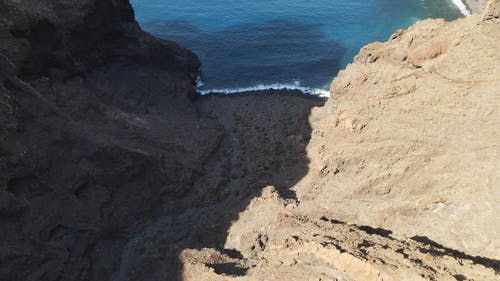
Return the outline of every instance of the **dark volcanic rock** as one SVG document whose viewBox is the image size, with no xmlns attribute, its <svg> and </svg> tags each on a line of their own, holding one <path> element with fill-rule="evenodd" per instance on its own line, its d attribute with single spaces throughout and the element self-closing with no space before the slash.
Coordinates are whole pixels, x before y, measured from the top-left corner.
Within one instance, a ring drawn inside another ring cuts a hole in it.
<svg viewBox="0 0 500 281">
<path fill-rule="evenodd" d="M 0 280 L 107 280 L 116 267 L 116 255 L 124 241 L 168 201 L 171 208 L 182 208 L 183 198 L 196 203 L 196 193 L 190 193 L 194 180 L 203 170 L 202 164 L 215 148 L 221 134 L 220 126 L 214 121 L 200 119 L 189 98 L 196 96 L 193 86 L 199 65 L 195 55 L 171 42 L 156 39 L 138 29 L 129 1 L 94 0 L 82 1 L 16 1 L 0 0 L 0 176 Z"/>
<path fill-rule="evenodd" d="M 160 214 L 191 214 L 187 223 L 169 225 L 164 231 L 171 233 L 160 256 L 140 256 L 135 265 L 149 259 L 150 278 L 144 275 L 145 267 L 134 273 L 147 280 L 155 280 L 155 274 L 163 273 L 167 281 L 176 275 L 180 247 L 221 246 L 229 224 L 244 206 L 252 190 L 245 190 L 258 180 L 276 180 L 284 194 L 292 182 L 304 174 L 307 161 L 304 150 L 310 132 L 307 121 L 310 108 L 322 101 L 293 94 L 283 103 L 284 96 L 279 94 L 255 101 L 253 96 L 234 98 L 222 97 L 194 100 L 199 96 L 193 87 L 200 63 L 195 55 L 172 42 L 157 39 L 141 31 L 134 19 L 133 11 L 127 0 L 28 0 L 22 1 L 0 0 L 0 281 L 35 280 L 110 280 L 114 274 L 118 278 L 133 278 L 121 253 L 128 240 L 139 235 L 152 224 Z M 289 163 L 301 163 L 300 168 L 288 169 Z"/>
<path fill-rule="evenodd" d="M 63 75 L 71 75 L 78 71 L 83 71 L 112 62 L 151 64 L 164 69 L 174 69 L 191 74 L 195 74 L 200 64 L 195 55 L 172 42 L 162 41 L 142 32 L 135 21 L 132 8 L 127 0 L 111 0 L 59 1 L 55 0 L 35 1 L 17 1 L 1 0 L 0 7 L 2 14 L 0 33 L 2 37 L 2 43 L 0 51 L 21 68 L 19 75 L 35 77 L 41 75 L 48 75 L 54 72 Z"/>
</svg>

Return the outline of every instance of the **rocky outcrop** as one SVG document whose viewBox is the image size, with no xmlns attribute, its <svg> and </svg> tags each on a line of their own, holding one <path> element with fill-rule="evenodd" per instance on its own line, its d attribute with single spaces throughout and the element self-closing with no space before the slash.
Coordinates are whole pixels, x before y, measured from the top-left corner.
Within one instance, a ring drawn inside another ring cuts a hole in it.
<svg viewBox="0 0 500 281">
<path fill-rule="evenodd" d="M 488 8 L 485 13 L 484 18 L 484 20 L 488 21 L 489 20 L 498 20 L 500 17 L 500 1 L 496 0 L 489 0 L 489 4 Z"/>
<path fill-rule="evenodd" d="M 191 53 L 172 42 L 162 41 L 142 32 L 135 21 L 133 10 L 127 0 L 85 1 L 21 1 L 2 0 L 0 4 L 2 12 L 1 26 L 2 42 L 0 50 L 8 59 L 18 67 L 18 75 L 22 77 L 55 76 L 59 75 L 63 78 L 81 73 L 99 66 L 113 62 L 136 63 L 153 65 L 163 68 L 182 70 L 195 75 L 199 66 L 197 58 Z"/>
<path fill-rule="evenodd" d="M 115 269 L 121 247 L 140 224 L 160 209 L 166 200 L 171 208 L 181 208 L 184 195 L 188 193 L 206 158 L 212 153 L 222 132 L 215 122 L 199 118 L 189 98 L 195 96 L 193 85 L 200 64 L 194 54 L 171 42 L 161 41 L 140 31 L 128 1 L 15 1 L 1 0 L 0 38 L 0 195 L 0 280 L 107 280 Z"/>
<path fill-rule="evenodd" d="M 182 266 L 179 256 L 186 249 L 214 248 L 223 251 L 228 231 L 234 221 L 238 220 L 250 201 L 261 193 L 268 183 L 274 184 L 281 197 L 292 202 L 296 200 L 295 193 L 289 190 L 308 172 L 307 168 L 309 161 L 305 149 L 312 133 L 307 120 L 312 107 L 321 105 L 323 100 L 296 92 L 269 91 L 265 92 L 234 94 L 234 96 L 211 95 L 198 100 L 196 105 L 207 118 L 220 121 L 224 129 L 224 135 L 220 140 L 219 148 L 211 156 L 204 168 L 205 176 L 198 179 L 195 185 L 200 188 L 195 191 L 204 196 L 204 204 L 186 204 L 186 211 L 180 211 L 163 213 L 144 226 L 144 230 L 128 242 L 122 254 L 120 266 L 115 275 L 115 280 L 151 280 L 174 279 L 183 275 Z M 228 254 L 239 256 L 237 251 L 226 250 Z"/>
<path fill-rule="evenodd" d="M 184 280 L 497 280 L 500 274 L 498 202 L 500 198 L 498 156 L 500 151 L 498 129 L 500 125 L 500 23 L 496 14 L 499 1 L 490 1 L 489 9 L 483 13 L 449 23 L 441 20 L 424 20 L 406 30 L 396 31 L 387 42 L 368 44 L 347 68 L 336 77 L 331 86 L 332 96 L 323 108 L 314 108 L 309 120 L 313 131 L 307 150 L 310 161 L 307 175 L 292 187 L 299 201 L 289 201 L 280 197 L 272 186 L 265 187 L 232 224 L 224 248 L 237 250 L 240 256 L 216 249 L 186 249 L 181 254 Z"/>
<path fill-rule="evenodd" d="M 323 100 L 293 92 L 269 92 L 257 100 L 252 93 L 236 99 L 212 97 L 200 98 L 194 85 L 200 63 L 195 55 L 174 43 L 157 39 L 141 31 L 134 19 L 133 11 L 128 1 L 102 0 L 70 1 L 20 1 L 0 0 L 0 132 L 0 273 L 0 280 L 139 280 L 155 280 L 159 273 L 168 280 L 175 279 L 179 266 L 178 255 L 182 247 L 221 246 L 224 240 L 224 231 L 245 205 L 247 187 L 259 188 L 257 182 L 275 179 L 282 184 L 282 193 L 287 196 L 287 188 L 306 173 L 305 147 L 310 135 L 307 119 L 311 107 L 321 104 Z M 190 219 L 184 224 L 170 223 L 162 230 L 169 235 L 158 256 L 144 254 L 129 257 L 130 243 L 151 232 L 151 228 L 170 218 L 181 220 L 186 216 Z"/>
<path fill-rule="evenodd" d="M 344 220 L 391 229 L 407 235 L 425 235 L 438 242 L 469 253 L 499 259 L 499 222 L 494 214 L 498 212 L 498 164 L 498 130 L 494 129 L 500 124 L 499 106 L 500 80 L 500 37 L 498 21 L 480 14 L 449 23 L 438 20 L 421 21 L 408 30 L 396 32 L 387 43 L 374 43 L 364 47 L 351 65 L 337 76 L 331 88 L 336 98 L 330 101 L 325 110 L 314 114 L 317 133 L 322 135 L 320 145 L 311 147 L 311 156 L 316 155 L 315 170 L 319 177 L 300 193 L 316 205 L 321 204 Z M 490 14 L 498 7 L 493 4 L 485 14 Z M 331 199 L 336 201 L 335 208 L 327 207 Z M 335 192 L 314 187 L 326 185 Z M 321 194 L 330 194 L 328 200 Z"/>
<path fill-rule="evenodd" d="M 367 226 L 351 224 L 326 217 L 303 216 L 298 214 L 293 203 L 282 199 L 271 185 L 263 189 L 261 195 L 251 201 L 246 211 L 241 214 L 239 220 L 233 224 L 228 233 L 226 247 L 240 250 L 245 259 L 238 258 L 213 249 L 192 249 L 184 250 L 180 257 L 184 265 L 183 280 L 350 280 L 495 280 L 495 273 L 500 263 L 489 259 L 471 256 L 438 244 L 423 236 L 416 236 L 409 238 L 394 238 L 391 231 Z"/>
</svg>

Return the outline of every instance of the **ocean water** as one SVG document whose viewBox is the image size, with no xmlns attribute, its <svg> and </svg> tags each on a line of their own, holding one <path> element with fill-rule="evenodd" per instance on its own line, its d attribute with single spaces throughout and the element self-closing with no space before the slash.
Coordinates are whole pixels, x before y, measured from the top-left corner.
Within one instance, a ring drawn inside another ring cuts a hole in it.
<svg viewBox="0 0 500 281">
<path fill-rule="evenodd" d="M 231 0 L 131 0 L 136 12 L 136 16 L 143 29 L 159 37 L 173 40 L 194 51 L 200 58 L 202 62 L 200 90 L 223 89 L 228 92 L 244 89 L 287 86 L 304 89 L 326 89 L 334 76 L 350 62 L 362 46 L 373 41 L 385 41 L 396 29 L 408 27 L 419 20 L 427 18 L 443 18 L 451 20 L 464 16 L 452 0 Z"/>
</svg>

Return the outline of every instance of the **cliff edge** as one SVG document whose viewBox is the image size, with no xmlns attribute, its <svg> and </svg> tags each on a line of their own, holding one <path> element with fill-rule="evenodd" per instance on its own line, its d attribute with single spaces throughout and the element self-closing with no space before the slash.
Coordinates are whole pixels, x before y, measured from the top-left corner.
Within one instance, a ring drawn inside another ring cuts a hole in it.
<svg viewBox="0 0 500 281">
<path fill-rule="evenodd" d="M 196 170 L 213 149 L 221 132 L 217 124 L 208 120 L 200 120 L 190 100 L 197 95 L 193 86 L 200 63 L 194 54 L 172 42 L 157 39 L 141 31 L 135 21 L 133 11 L 128 1 L 103 0 L 69 1 L 22 1 L 0 0 L 0 230 L 0 280 L 109 280 L 116 267 L 117 254 L 137 226 L 160 209 L 164 201 L 174 202 L 169 207 L 180 208 L 183 192 L 189 191 Z M 208 140 L 202 140 L 198 134 L 203 134 Z M 188 152 L 182 151 L 187 147 L 194 147 Z"/>
<path fill-rule="evenodd" d="M 364 47 L 349 66 L 336 77 L 331 86 L 332 96 L 323 108 L 314 108 L 309 119 L 313 132 L 306 152 L 311 161 L 307 175 L 292 188 L 297 194 L 298 202 L 291 203 L 279 197 L 272 186 L 266 187 L 258 198 L 254 199 L 229 230 L 225 247 L 239 249 L 245 258 L 238 259 L 212 249 L 186 250 L 182 254 L 185 280 L 498 280 L 500 271 L 500 221 L 498 216 L 500 195 L 499 139 L 500 113 L 500 1 L 490 1 L 488 8 L 482 13 L 451 22 L 440 20 L 424 20 L 405 30 L 398 30 L 386 43 L 375 42 Z"/>
<path fill-rule="evenodd" d="M 0 281 L 36 280 L 175 280 L 179 275 L 181 249 L 204 246 L 222 247 L 228 225 L 246 205 L 247 197 L 260 180 L 282 182 L 282 193 L 306 173 L 305 147 L 311 134 L 307 118 L 312 108 L 325 102 L 319 98 L 306 96 L 296 91 L 267 91 L 234 97 L 201 97 L 194 88 L 200 62 L 194 54 L 173 42 L 157 39 L 141 30 L 135 20 L 133 10 L 127 0 L 22 0 L 0 0 Z M 159 227 L 164 236 L 157 235 L 159 247 L 148 241 L 148 235 Z"/>
<path fill-rule="evenodd" d="M 314 179 L 309 188 L 302 191 L 303 197 L 318 201 L 327 209 L 341 215 L 342 219 L 398 230 L 407 235 L 426 235 L 439 242 L 473 254 L 499 258 L 500 241 L 497 237 L 500 232 L 500 222 L 495 215 L 500 210 L 496 203 L 499 199 L 499 133 L 497 128 L 500 123 L 500 63 L 498 1 L 492 1 L 486 13 L 448 23 L 441 20 L 428 20 L 419 22 L 411 28 L 395 32 L 387 43 L 371 43 L 364 47 L 350 65 L 336 77 L 330 88 L 335 97 L 327 103 L 325 110 L 315 111 L 311 118 L 317 120 L 313 126 L 322 137 L 313 143 L 310 154 L 320 178 Z M 326 185 L 334 191 L 314 187 Z M 335 199 L 335 208 L 327 206 Z"/>
</svg>

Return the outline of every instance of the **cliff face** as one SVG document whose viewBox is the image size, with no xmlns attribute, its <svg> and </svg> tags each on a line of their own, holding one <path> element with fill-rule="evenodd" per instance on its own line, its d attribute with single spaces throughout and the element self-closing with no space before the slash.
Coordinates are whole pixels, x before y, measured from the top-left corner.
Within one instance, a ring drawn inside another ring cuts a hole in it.
<svg viewBox="0 0 500 281">
<path fill-rule="evenodd" d="M 499 272 L 498 207 L 498 144 L 500 75 L 500 1 L 494 0 L 485 13 L 449 23 L 438 20 L 423 21 L 406 31 L 397 31 L 388 42 L 368 45 L 332 84 L 333 97 L 321 108 L 323 100 L 290 91 L 270 91 L 240 95 L 199 97 L 193 87 L 200 61 L 193 54 L 171 42 L 156 39 L 140 31 L 127 0 L 23 0 L 0 0 L 0 233 L 0 280 L 161 280 L 272 280 L 415 280 L 422 279 L 455 280 L 497 280 Z"/>
<path fill-rule="evenodd" d="M 239 249 L 245 259 L 239 259 L 213 249 L 185 250 L 182 255 L 185 280 L 372 280 L 498 280 L 500 267 L 500 221 L 498 217 L 500 194 L 499 152 L 500 102 L 500 1 L 490 1 L 490 7 L 483 13 L 449 23 L 441 20 L 424 20 L 406 30 L 396 31 L 387 42 L 370 44 L 363 48 L 351 64 L 335 78 L 331 86 L 332 96 L 323 108 L 314 109 L 309 119 L 312 129 L 312 136 L 307 149 L 310 162 L 307 175 L 291 189 L 297 193 L 298 203 L 291 203 L 279 197 L 272 186 L 265 188 L 260 196 L 252 201 L 229 230 L 225 247 Z"/>
<path fill-rule="evenodd" d="M 170 281 L 178 276 L 180 249 L 204 245 L 221 248 L 228 225 L 246 204 L 249 187 L 261 180 L 283 181 L 283 191 L 306 172 L 305 147 L 311 131 L 306 120 L 311 107 L 322 104 L 322 100 L 293 92 L 271 92 L 257 100 L 251 93 L 238 99 L 199 97 L 193 87 L 200 63 L 194 54 L 171 42 L 156 39 L 139 29 L 128 1 L 102 0 L 68 1 L 57 0 L 33 1 L 0 0 L 0 233 L 0 280 L 158 280 L 160 275 Z M 149 233 L 159 224 L 173 220 L 184 222 L 162 225 L 166 237 L 159 248 L 144 250 L 129 257 L 136 249 L 127 245 Z M 288 102 L 282 103 L 285 94 Z"/>
<path fill-rule="evenodd" d="M 327 110 L 314 112 L 312 119 L 320 120 L 315 127 L 323 136 L 318 146 L 311 147 L 319 177 L 300 193 L 345 220 L 387 228 L 412 236 L 425 234 L 438 242 L 469 253 L 499 259 L 500 241 L 497 237 L 500 230 L 500 221 L 495 215 L 499 210 L 498 170 L 499 134 L 497 128 L 500 123 L 500 37 L 498 15 L 494 15 L 496 6 L 492 6 L 484 15 L 477 15 L 449 23 L 438 20 L 421 21 L 408 30 L 396 32 L 388 42 L 371 44 L 363 48 L 352 64 L 338 75 L 330 88 L 336 97 L 327 104 Z M 329 189 L 313 188 L 327 184 Z M 328 206 L 335 199 L 335 207 Z"/>
<path fill-rule="evenodd" d="M 142 32 L 135 21 L 133 10 L 127 0 L 111 1 L 28 1 L 11 1 L 5 0 L 0 2 L 2 13 L 1 25 L 2 43 L 0 50 L 13 63 L 18 67 L 18 74 L 23 77 L 31 77 L 56 75 L 69 76 L 111 62 L 131 62 L 153 64 L 160 67 L 182 70 L 196 74 L 199 63 L 193 54 L 171 42 L 161 41 Z"/>
<path fill-rule="evenodd" d="M 115 269 L 121 247 L 136 226 L 161 207 L 162 201 L 173 201 L 169 207 L 180 207 L 182 195 L 189 190 L 196 171 L 215 147 L 215 141 L 221 132 L 214 122 L 199 120 L 189 98 L 195 95 L 193 84 L 200 63 L 193 54 L 171 42 L 161 41 L 141 32 L 134 20 L 133 11 L 127 1 L 13 1 L 1 0 L 0 5 L 1 16 L 0 27 L 0 215 L 0 280 L 106 280 Z M 195 133 L 189 129 L 200 127 Z"/>
</svg>

